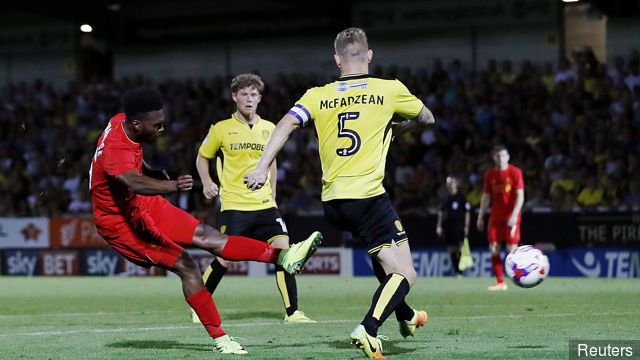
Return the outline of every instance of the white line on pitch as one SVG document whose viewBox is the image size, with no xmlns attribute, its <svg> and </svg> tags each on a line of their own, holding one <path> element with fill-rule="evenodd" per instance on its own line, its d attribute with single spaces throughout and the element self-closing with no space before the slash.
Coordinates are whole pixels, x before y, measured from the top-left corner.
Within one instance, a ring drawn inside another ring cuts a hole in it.
<svg viewBox="0 0 640 360">
<path fill-rule="evenodd" d="M 0 338 L 7 337 L 38 336 L 55 335 L 83 334 L 88 333 L 110 333 L 125 332 L 129 331 L 134 332 L 146 331 L 169 330 L 191 329 L 198 326 L 193 325 L 189 326 L 176 326 L 154 327 L 130 328 L 102 329 L 87 329 L 60 331 L 39 332 L 6 334 L 0 334 Z M 433 317 L 437 320 L 457 319 L 470 320 L 480 320 L 496 318 L 513 318 L 511 319 L 530 317 L 560 317 L 583 316 L 609 316 L 614 315 L 619 316 L 640 314 L 640 312 L 601 312 L 597 313 L 571 313 L 549 314 L 522 314 L 516 315 L 512 314 L 477 316 L 449 316 Z M 259 323 L 254 322 L 250 323 L 223 323 L 224 327 L 239 327 L 280 325 L 282 322 L 261 322 Z M 342 319 L 340 320 L 322 320 L 317 322 L 323 324 L 338 323 L 357 322 L 357 319 L 347 320 Z"/>
</svg>

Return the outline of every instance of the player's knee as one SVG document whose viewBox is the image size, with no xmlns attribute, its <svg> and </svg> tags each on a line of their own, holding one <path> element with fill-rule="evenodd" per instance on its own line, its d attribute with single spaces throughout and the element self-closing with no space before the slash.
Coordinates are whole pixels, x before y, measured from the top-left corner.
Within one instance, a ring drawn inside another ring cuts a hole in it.
<svg viewBox="0 0 640 360">
<path fill-rule="evenodd" d="M 403 275 L 411 287 L 415 281 L 417 276 L 417 274 L 413 266 L 408 266 L 405 270 Z"/>
<path fill-rule="evenodd" d="M 184 277 L 195 276 L 200 276 L 201 272 L 197 263 L 186 251 L 182 251 L 176 260 L 173 267 L 174 271 L 180 276 L 184 278 Z"/>
<path fill-rule="evenodd" d="M 233 264 L 233 261 L 231 261 L 224 259 L 220 257 L 218 257 L 217 260 L 223 267 L 228 268 Z"/>
</svg>

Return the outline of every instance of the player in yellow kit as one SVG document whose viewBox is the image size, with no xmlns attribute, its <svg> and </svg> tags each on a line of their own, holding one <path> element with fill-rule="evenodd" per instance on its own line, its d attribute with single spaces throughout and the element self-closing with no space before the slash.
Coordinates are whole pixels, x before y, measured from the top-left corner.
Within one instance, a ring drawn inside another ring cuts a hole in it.
<svg viewBox="0 0 640 360">
<path fill-rule="evenodd" d="M 278 123 L 256 168 L 243 177 L 249 189 L 259 189 L 265 184 L 270 166 L 293 130 L 313 122 L 318 135 L 319 150 L 322 166 L 322 199 L 326 218 L 333 224 L 366 240 L 376 275 L 381 283 L 374 295 L 370 309 L 363 320 L 350 335 L 352 342 L 371 358 L 383 358 L 380 340 L 377 336 L 377 329 L 394 310 L 403 336 L 413 335 L 416 329 L 427 321 L 427 312 L 412 309 L 404 300 L 416 277 L 407 237 L 400 220 L 382 184 L 387 154 L 392 137 L 392 115 L 398 114 L 408 120 L 396 125 L 395 130 L 408 130 L 417 123 L 434 124 L 433 114 L 399 81 L 377 79 L 368 75 L 368 65 L 372 58 L 364 30 L 357 28 L 348 28 L 338 34 L 334 43 L 336 64 L 341 70 L 340 80 L 322 86 L 310 89 Z"/>
<path fill-rule="evenodd" d="M 279 212 L 275 201 L 277 176 L 276 161 L 271 164 L 266 186 L 257 191 L 251 191 L 241 182 L 242 176 L 256 165 L 275 126 L 272 122 L 262 119 L 256 112 L 265 85 L 257 74 L 240 74 L 231 81 L 231 93 L 238 110 L 228 119 L 220 121 L 210 127 L 208 134 L 200 147 L 196 161 L 197 169 L 203 185 L 203 195 L 210 199 L 220 194 L 221 207 L 220 220 L 220 231 L 225 234 L 232 235 L 250 236 L 269 243 L 276 248 L 289 248 L 289 238 L 286 226 Z M 305 323 L 314 322 L 298 309 L 296 280 L 294 276 L 286 272 L 280 267 L 276 265 L 276 282 L 283 299 L 286 312 L 284 323 Z M 208 291 L 213 294 L 224 274 L 232 262 L 217 257 L 205 272 L 203 278 Z M 220 188 L 211 178 L 208 160 L 216 158 L 216 173 L 219 180 Z M 194 311 L 192 315 L 193 322 L 200 322 Z"/>
</svg>

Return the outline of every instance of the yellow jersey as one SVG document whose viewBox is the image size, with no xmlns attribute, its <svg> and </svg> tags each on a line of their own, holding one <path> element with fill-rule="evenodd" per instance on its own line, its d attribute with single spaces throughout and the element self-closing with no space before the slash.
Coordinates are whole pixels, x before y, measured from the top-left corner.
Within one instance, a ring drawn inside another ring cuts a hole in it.
<svg viewBox="0 0 640 360">
<path fill-rule="evenodd" d="M 359 199 L 372 197 L 385 192 L 382 182 L 384 177 L 387 152 L 391 141 L 391 119 L 395 113 L 407 119 L 416 117 L 425 105 L 409 91 L 399 80 L 386 80 L 374 78 L 366 74 L 357 74 L 342 77 L 337 81 L 322 86 L 309 89 L 289 112 L 299 120 L 304 127 L 312 119 L 317 132 L 322 169 L 322 201 L 337 199 Z"/>
<path fill-rule="evenodd" d="M 209 159 L 216 158 L 216 170 L 219 181 L 220 191 L 221 210 L 234 210 L 249 211 L 260 210 L 275 207 L 269 177 L 261 189 L 254 191 L 247 188 L 243 181 L 243 175 L 254 168 L 261 157 L 267 142 L 274 129 L 274 124 L 259 117 L 255 125 L 250 125 L 237 118 L 234 113 L 231 118 L 220 121 L 210 127 L 208 134 L 199 148 L 199 156 Z"/>
</svg>

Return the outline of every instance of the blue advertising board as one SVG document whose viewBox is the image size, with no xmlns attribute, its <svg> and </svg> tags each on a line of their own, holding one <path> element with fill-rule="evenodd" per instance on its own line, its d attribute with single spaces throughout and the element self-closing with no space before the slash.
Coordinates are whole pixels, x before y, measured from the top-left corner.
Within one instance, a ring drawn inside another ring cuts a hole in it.
<svg viewBox="0 0 640 360">
<path fill-rule="evenodd" d="M 27 276 L 40 275 L 40 270 L 39 251 L 35 249 L 6 249 L 2 251 L 2 275 Z"/>
<path fill-rule="evenodd" d="M 570 248 L 547 253 L 550 264 L 550 276 L 595 277 L 620 278 L 640 278 L 640 250 L 634 249 L 608 248 Z M 452 274 L 452 266 L 448 251 L 439 249 L 412 249 L 413 264 L 418 276 L 448 276 Z M 465 271 L 465 276 L 480 277 L 488 277 L 493 276 L 491 265 L 489 250 L 472 250 L 471 254 L 474 260 L 474 266 Z M 374 276 L 370 255 L 363 249 L 353 249 L 353 256 L 354 276 Z M 502 252 L 502 259 L 506 257 L 506 252 Z"/>
</svg>

